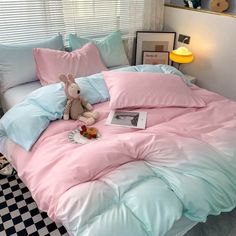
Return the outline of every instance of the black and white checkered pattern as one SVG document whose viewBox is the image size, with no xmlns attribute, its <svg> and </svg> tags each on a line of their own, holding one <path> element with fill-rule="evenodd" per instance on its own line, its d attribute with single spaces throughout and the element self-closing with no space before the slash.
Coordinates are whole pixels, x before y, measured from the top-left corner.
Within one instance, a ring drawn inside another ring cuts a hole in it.
<svg viewBox="0 0 236 236">
<path fill-rule="evenodd" d="M 66 236 L 68 235 L 64 227 L 60 224 L 56 224 L 50 220 L 45 212 L 40 212 L 36 204 L 32 198 L 30 193 L 26 186 L 24 185 L 17 175 L 6 178 L 1 178 L 0 181 L 0 233 L 1 236 L 30 236 L 28 235 L 35 236 Z"/>
<path fill-rule="evenodd" d="M 45 212 L 40 212 L 30 193 L 27 188 L 22 182 L 17 175 L 6 178 L 0 178 L 0 236 L 69 236 L 63 226 L 59 224 L 56 224 L 50 220 Z M 185 236 L 200 236 L 198 235 L 206 236 L 210 235 L 219 236 L 236 236 L 236 207 L 231 213 L 224 213 L 219 216 L 210 216 L 207 222 L 196 225 L 193 229 L 188 232 Z"/>
</svg>

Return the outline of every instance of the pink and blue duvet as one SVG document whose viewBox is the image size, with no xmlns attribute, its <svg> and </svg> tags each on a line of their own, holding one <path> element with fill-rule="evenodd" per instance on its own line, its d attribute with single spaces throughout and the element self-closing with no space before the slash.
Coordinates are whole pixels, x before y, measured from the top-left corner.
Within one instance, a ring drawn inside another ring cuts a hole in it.
<svg viewBox="0 0 236 236">
<path fill-rule="evenodd" d="M 46 211 L 52 219 L 63 223 L 70 235 L 92 236 L 133 236 L 162 236 L 183 216 L 198 222 L 204 222 L 209 214 L 217 215 L 223 212 L 231 211 L 236 205 L 236 103 L 214 93 L 192 86 L 193 93 L 201 97 L 207 105 L 201 108 L 167 107 L 136 110 L 148 112 L 147 121 L 147 128 L 143 130 L 132 129 L 114 126 L 106 126 L 105 121 L 109 112 L 109 102 L 98 103 L 95 107 L 101 115 L 96 125 L 102 136 L 99 140 L 83 145 L 71 143 L 68 138 L 68 133 L 82 125 L 77 121 L 71 121 L 57 120 L 50 123 L 29 151 L 16 144 L 11 154 L 11 162 L 18 172 L 19 176 L 31 191 L 33 197 L 41 210 Z"/>
</svg>

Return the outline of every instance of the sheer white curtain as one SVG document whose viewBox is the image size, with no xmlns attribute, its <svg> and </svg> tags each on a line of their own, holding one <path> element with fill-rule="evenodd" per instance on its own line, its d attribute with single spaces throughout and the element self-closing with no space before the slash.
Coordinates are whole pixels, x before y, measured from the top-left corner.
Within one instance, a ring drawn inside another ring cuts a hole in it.
<svg viewBox="0 0 236 236">
<path fill-rule="evenodd" d="M 128 38 L 128 58 L 132 57 L 133 40 L 137 30 L 150 30 L 155 31 L 162 30 L 163 22 L 163 18 L 164 0 L 37 0 L 0 0 L 0 43 L 9 44 L 9 43 L 16 44 L 26 43 L 39 40 L 60 33 L 64 35 L 71 33 L 76 33 L 81 36 L 86 37 L 97 37 L 106 35 L 114 31 L 119 30 Z"/>
<path fill-rule="evenodd" d="M 117 30 L 121 31 L 123 35 L 128 35 L 130 24 L 135 25 L 136 28 L 142 28 L 143 22 L 144 0 L 62 0 L 0 0 L 0 43 L 10 44 L 8 43 L 18 44 L 26 42 L 35 41 L 47 37 L 52 36 L 59 32 L 64 35 L 70 33 L 76 33 L 83 37 L 97 37 L 106 35 Z"/>
<path fill-rule="evenodd" d="M 149 31 L 161 31 L 163 28 L 164 8 L 164 0 L 143 0 L 144 8 L 143 15 L 140 15 L 135 9 L 136 3 L 137 5 L 137 0 L 130 0 L 130 21 L 129 28 L 128 49 L 128 56 L 130 60 L 131 60 L 133 52 L 134 40 L 136 35 L 136 31 L 138 30 Z M 135 23 L 135 18 L 142 18 L 143 23 L 141 27 Z"/>
<path fill-rule="evenodd" d="M 145 0 L 144 17 L 144 30 L 153 31 L 161 31 L 163 27 L 163 23 L 164 5 L 164 0 Z"/>
</svg>

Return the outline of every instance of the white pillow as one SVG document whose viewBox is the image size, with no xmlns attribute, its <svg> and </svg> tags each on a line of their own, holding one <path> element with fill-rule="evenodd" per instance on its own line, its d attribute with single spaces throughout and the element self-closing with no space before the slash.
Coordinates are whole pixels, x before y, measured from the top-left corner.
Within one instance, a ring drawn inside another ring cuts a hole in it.
<svg viewBox="0 0 236 236">
<path fill-rule="evenodd" d="M 33 56 L 33 48 L 47 48 L 59 50 L 63 50 L 64 48 L 63 43 L 63 39 L 61 35 L 59 35 L 52 38 L 42 41 L 35 43 L 26 44 L 18 45 L 0 45 L 0 93 L 2 93 L 9 88 L 25 83 L 37 80 L 36 75 L 36 67 Z"/>
</svg>

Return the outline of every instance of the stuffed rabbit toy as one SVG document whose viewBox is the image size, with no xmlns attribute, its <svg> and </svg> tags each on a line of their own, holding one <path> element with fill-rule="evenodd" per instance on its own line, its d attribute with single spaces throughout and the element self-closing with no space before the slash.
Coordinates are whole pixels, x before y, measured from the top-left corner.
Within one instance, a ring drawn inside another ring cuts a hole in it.
<svg viewBox="0 0 236 236">
<path fill-rule="evenodd" d="M 65 120 L 69 120 L 70 118 L 74 120 L 79 120 L 89 126 L 95 123 L 95 120 L 98 118 L 99 114 L 97 111 L 92 111 L 93 109 L 92 105 L 87 102 L 81 97 L 80 93 L 80 89 L 79 85 L 75 82 L 74 78 L 72 75 L 68 75 L 68 77 L 64 75 L 60 75 L 60 79 L 63 83 L 64 81 L 65 88 L 64 88 L 66 96 L 67 96 L 67 101 L 64 112 L 63 119 Z"/>
</svg>

